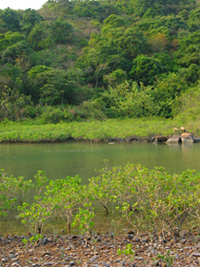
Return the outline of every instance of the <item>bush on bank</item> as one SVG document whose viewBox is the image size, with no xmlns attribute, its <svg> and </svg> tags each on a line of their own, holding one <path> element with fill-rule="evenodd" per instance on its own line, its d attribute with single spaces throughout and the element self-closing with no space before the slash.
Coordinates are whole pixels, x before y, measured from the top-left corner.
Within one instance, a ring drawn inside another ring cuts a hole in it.
<svg viewBox="0 0 200 267">
<path fill-rule="evenodd" d="M 194 225 L 198 226 L 200 221 L 200 172 L 189 170 L 184 171 L 180 174 L 169 174 L 162 168 L 156 167 L 152 170 L 140 165 L 128 164 L 123 167 L 119 166 L 110 168 L 107 166 L 99 172 L 98 176 L 90 178 L 88 186 L 82 185 L 80 177 L 68 177 L 65 179 L 49 180 L 43 171 L 38 171 L 33 180 L 26 180 L 22 177 L 7 177 L 2 171 L 0 177 L 0 216 L 6 216 L 12 210 L 16 210 L 21 221 L 30 228 L 29 230 L 40 234 L 51 221 L 56 218 L 64 221 L 66 228 L 70 232 L 71 227 L 79 227 L 80 231 L 88 233 L 93 225 L 93 219 L 97 214 L 96 210 L 101 207 L 105 210 L 107 215 L 113 209 L 128 221 L 131 230 L 132 228 L 138 233 L 142 231 L 152 232 L 156 232 L 161 230 L 173 232 L 175 236 L 179 236 L 182 228 L 187 226 L 188 221 Z M 25 197 L 30 191 L 34 191 L 34 199 L 29 203 L 25 202 Z"/>
</svg>

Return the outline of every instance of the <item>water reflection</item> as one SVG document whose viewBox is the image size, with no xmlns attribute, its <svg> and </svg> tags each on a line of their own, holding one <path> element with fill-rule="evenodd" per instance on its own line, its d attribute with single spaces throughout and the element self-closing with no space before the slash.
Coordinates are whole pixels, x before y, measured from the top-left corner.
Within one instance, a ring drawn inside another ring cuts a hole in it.
<svg viewBox="0 0 200 267">
<path fill-rule="evenodd" d="M 109 159 L 111 166 L 118 165 L 125 165 L 127 162 L 144 165 L 149 168 L 153 168 L 155 166 L 164 166 L 168 172 L 172 173 L 174 172 L 179 173 L 187 168 L 200 170 L 199 162 L 200 160 L 200 144 L 166 145 L 130 143 L 130 144 L 123 143 L 114 145 L 104 144 L 74 143 L 64 143 L 62 144 L 12 144 L 0 145 L 0 168 L 4 168 L 8 176 L 12 174 L 16 176 L 21 175 L 28 179 L 32 178 L 37 171 L 38 170 L 44 170 L 49 178 L 53 179 L 60 178 L 64 178 L 69 175 L 72 176 L 79 174 L 84 181 L 86 182 L 88 178 L 96 174 L 96 171 L 104 166 L 103 159 Z"/>
</svg>

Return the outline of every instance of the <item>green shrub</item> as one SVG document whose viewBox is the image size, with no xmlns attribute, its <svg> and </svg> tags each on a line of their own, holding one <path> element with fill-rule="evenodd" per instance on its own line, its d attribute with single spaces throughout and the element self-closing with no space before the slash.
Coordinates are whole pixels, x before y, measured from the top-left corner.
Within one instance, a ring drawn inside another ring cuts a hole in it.
<svg viewBox="0 0 200 267">
<path fill-rule="evenodd" d="M 18 205 L 19 215 L 23 223 L 36 233 L 40 234 L 48 223 L 52 218 L 63 219 L 66 224 L 69 232 L 71 227 L 79 226 L 80 231 L 89 234 L 92 226 L 96 210 L 94 208 L 100 205 L 105 208 L 107 216 L 111 208 L 117 212 L 120 212 L 127 221 L 131 228 L 136 230 L 138 234 L 140 231 L 157 232 L 161 230 L 163 232 L 170 231 L 176 238 L 180 237 L 181 231 L 188 221 L 192 222 L 194 226 L 199 224 L 200 216 L 200 180 L 199 182 L 200 173 L 193 170 L 187 170 L 178 175 L 168 173 L 161 167 L 156 167 L 152 170 L 140 165 L 128 164 L 125 166 L 111 167 L 107 166 L 103 169 L 99 171 L 99 176 L 89 179 L 89 185 L 81 185 L 81 179 L 77 176 L 64 179 L 49 180 L 46 176 L 44 172 L 40 171 L 36 174 L 33 181 L 26 181 L 21 177 L 7 177 L 1 174 L 0 179 L 0 215 L 7 215 L 7 212 Z M 24 200 L 24 195 L 34 188 L 34 201 L 27 203 Z"/>
<path fill-rule="evenodd" d="M 40 117 L 44 122 L 45 123 L 58 123 L 62 121 L 66 121 L 68 122 L 73 120 L 74 119 L 73 114 L 70 113 L 67 109 L 67 108 L 54 107 L 50 106 L 46 106 L 42 108 L 42 113 Z"/>
</svg>

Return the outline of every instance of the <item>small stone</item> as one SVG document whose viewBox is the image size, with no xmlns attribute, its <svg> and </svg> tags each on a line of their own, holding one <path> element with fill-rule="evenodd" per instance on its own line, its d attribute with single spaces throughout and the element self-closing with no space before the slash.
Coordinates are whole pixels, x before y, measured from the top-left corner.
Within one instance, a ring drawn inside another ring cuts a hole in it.
<svg viewBox="0 0 200 267">
<path fill-rule="evenodd" d="M 135 235 L 135 232 L 131 230 L 127 232 L 129 233 L 127 234 L 131 235 Z"/>
<path fill-rule="evenodd" d="M 179 255 L 177 254 L 176 253 L 174 257 L 176 260 L 180 259 Z"/>
<path fill-rule="evenodd" d="M 43 257 L 48 256 L 50 256 L 50 253 L 49 252 L 45 252 L 43 255 Z"/>
<path fill-rule="evenodd" d="M 97 260 L 98 257 L 96 256 L 93 257 L 88 260 L 91 262 L 92 262 L 96 260 Z"/>
<path fill-rule="evenodd" d="M 79 237 L 75 235 L 71 237 L 72 241 L 74 239 L 78 239 Z"/>
<path fill-rule="evenodd" d="M 187 241 L 187 239 L 182 239 L 180 242 L 183 244 L 185 244 Z"/>
<path fill-rule="evenodd" d="M 144 258 L 142 257 L 137 257 L 139 256 L 135 257 L 134 256 L 134 260 L 144 260 Z"/>
<path fill-rule="evenodd" d="M 55 265 L 55 262 L 46 262 L 42 265 L 47 266 L 51 266 Z"/>
<path fill-rule="evenodd" d="M 14 257 L 16 258 L 11 258 L 11 261 L 14 262 L 18 261 L 19 259 L 19 257 Z"/>
<path fill-rule="evenodd" d="M 182 248 L 182 244 L 181 243 L 177 243 L 176 246 L 176 247 L 181 248 Z"/>
<path fill-rule="evenodd" d="M 110 267 L 110 265 L 103 261 L 102 264 L 102 265 L 106 267 Z"/>
<path fill-rule="evenodd" d="M 21 266 L 21 264 L 17 262 L 14 262 L 14 264 L 13 262 L 11 266 L 13 267 L 17 267 Z"/>
<path fill-rule="evenodd" d="M 134 236 L 132 235 L 128 235 L 128 239 L 131 240 L 132 240 Z"/>
<path fill-rule="evenodd" d="M 43 244 L 41 245 L 46 245 L 48 243 L 48 239 L 47 238 L 43 238 L 41 242 Z"/>
<path fill-rule="evenodd" d="M 72 261 L 73 259 L 73 257 L 71 256 L 69 256 L 65 258 L 65 261 Z"/>
<path fill-rule="evenodd" d="M 156 254 L 156 250 L 155 249 L 151 249 L 150 253 L 151 251 L 151 254 Z"/>
<path fill-rule="evenodd" d="M 160 266 L 160 265 L 159 261 L 155 261 L 155 266 Z"/>
<path fill-rule="evenodd" d="M 191 255 L 195 257 L 200 257 L 200 253 L 199 252 L 195 252 Z"/>
<path fill-rule="evenodd" d="M 140 241 L 146 243 L 147 243 L 149 239 L 148 238 L 144 238 Z"/>
<path fill-rule="evenodd" d="M 9 254 L 8 257 L 11 258 L 15 258 L 17 257 L 13 254 Z"/>
<path fill-rule="evenodd" d="M 47 240 L 49 242 L 53 242 L 53 239 L 50 237 L 48 237 Z"/>
</svg>

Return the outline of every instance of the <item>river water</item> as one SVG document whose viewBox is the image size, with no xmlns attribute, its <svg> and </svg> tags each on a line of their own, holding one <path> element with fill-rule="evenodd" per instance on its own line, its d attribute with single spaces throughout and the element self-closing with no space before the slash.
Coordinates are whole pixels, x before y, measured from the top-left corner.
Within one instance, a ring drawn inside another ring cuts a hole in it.
<svg viewBox="0 0 200 267">
<path fill-rule="evenodd" d="M 74 143 L 44 144 L 4 144 L 0 145 L 0 169 L 4 169 L 7 175 L 23 176 L 27 179 L 31 179 L 35 175 L 38 170 L 44 170 L 48 178 L 55 179 L 78 175 L 82 178 L 82 182 L 86 184 L 88 178 L 96 175 L 96 170 L 100 169 L 104 167 L 104 159 L 108 159 L 111 166 L 119 165 L 123 166 L 128 163 L 141 164 L 149 168 L 156 166 L 163 166 L 170 173 L 180 173 L 184 170 L 189 169 L 193 169 L 200 170 L 200 144 L 171 145 L 148 143 L 135 143 L 105 144 Z M 7 218 L 3 221 L 1 217 L 0 222 L 0 234 L 11 233 L 17 233 L 22 234 L 24 230 L 23 226 L 19 220 L 15 220 Z M 99 221 L 101 228 L 106 226 L 105 218 L 103 215 Z M 113 218 L 107 220 L 109 226 Z M 60 225 L 57 230 L 60 231 Z"/>
<path fill-rule="evenodd" d="M 55 179 L 78 175 L 82 178 L 83 183 L 87 183 L 87 179 L 96 174 L 96 170 L 104 167 L 104 159 L 108 159 L 111 166 L 119 165 L 123 166 L 128 162 L 130 163 L 141 164 L 149 168 L 153 168 L 155 166 L 161 166 L 171 173 L 180 173 L 181 171 L 189 168 L 192 169 L 200 170 L 200 144 L 170 145 L 164 145 L 148 143 L 136 143 L 104 144 L 74 143 L 44 144 L 8 144 L 0 145 L 0 169 L 4 169 L 8 175 L 23 176 L 28 179 L 31 179 L 38 170 L 44 170 L 48 178 Z"/>
</svg>

